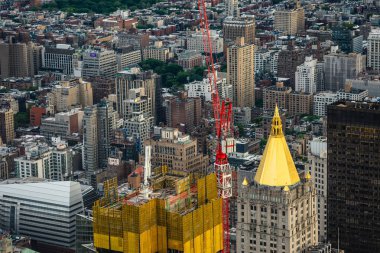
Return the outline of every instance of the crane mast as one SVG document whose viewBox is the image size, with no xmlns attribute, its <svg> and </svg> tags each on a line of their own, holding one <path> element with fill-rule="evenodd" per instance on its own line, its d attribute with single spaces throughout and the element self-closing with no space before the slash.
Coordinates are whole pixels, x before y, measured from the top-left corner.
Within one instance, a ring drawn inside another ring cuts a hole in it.
<svg viewBox="0 0 380 253">
<path fill-rule="evenodd" d="M 204 51 L 206 55 L 206 62 L 208 73 L 208 77 L 211 88 L 213 110 L 215 123 L 216 145 L 216 153 L 214 165 L 214 169 L 217 176 L 218 190 L 218 194 L 222 199 L 223 238 L 223 253 L 230 253 L 230 233 L 229 210 L 229 199 L 232 195 L 232 172 L 227 155 L 222 148 L 222 142 L 225 141 L 227 146 L 226 137 L 232 135 L 231 127 L 232 107 L 232 103 L 227 99 L 221 101 L 218 90 L 217 83 L 217 78 L 213 56 L 213 52 L 206 6 L 205 0 L 198 0 L 198 4 L 200 23 L 200 29 L 202 33 L 203 44 L 204 46 Z"/>
</svg>

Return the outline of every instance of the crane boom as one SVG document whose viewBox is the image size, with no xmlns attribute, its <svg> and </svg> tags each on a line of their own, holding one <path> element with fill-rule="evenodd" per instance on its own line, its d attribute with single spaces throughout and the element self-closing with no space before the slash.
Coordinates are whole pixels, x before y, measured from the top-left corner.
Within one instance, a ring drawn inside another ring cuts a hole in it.
<svg viewBox="0 0 380 253">
<path fill-rule="evenodd" d="M 218 194 L 223 200 L 222 204 L 223 234 L 223 253 L 230 253 L 230 234 L 229 211 L 229 199 L 232 195 L 232 174 L 227 155 L 222 148 L 222 141 L 226 141 L 226 136 L 232 134 L 231 128 L 232 104 L 228 99 L 221 101 L 218 90 L 217 83 L 217 78 L 214 61 L 212 44 L 205 0 L 198 0 L 199 15 L 200 21 L 200 29 L 202 33 L 203 44 L 204 46 L 204 51 L 206 55 L 206 63 L 208 72 L 208 76 L 212 94 L 212 102 L 214 114 L 216 141 L 216 154 L 214 168 L 217 176 L 218 190 Z"/>
</svg>

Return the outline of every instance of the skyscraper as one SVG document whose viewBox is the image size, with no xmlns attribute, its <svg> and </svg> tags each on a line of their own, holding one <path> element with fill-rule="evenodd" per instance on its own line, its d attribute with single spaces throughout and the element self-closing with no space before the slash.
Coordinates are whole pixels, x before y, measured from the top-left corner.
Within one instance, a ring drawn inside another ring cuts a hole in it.
<svg viewBox="0 0 380 253">
<path fill-rule="evenodd" d="M 156 116 L 156 100 L 158 100 L 155 95 L 159 93 L 155 91 L 158 87 L 159 76 L 151 71 L 143 71 L 138 68 L 133 68 L 125 70 L 118 72 L 116 78 L 116 84 L 117 106 L 117 111 L 120 117 L 125 119 L 129 117 L 127 115 L 128 113 L 126 103 L 130 98 L 129 95 L 131 89 L 138 89 L 143 88 L 145 96 L 151 99 L 150 108 L 149 107 L 150 112 L 149 116 Z"/>
<path fill-rule="evenodd" d="M 88 174 L 92 174 L 94 172 L 99 169 L 98 162 L 98 156 L 99 158 L 98 149 L 98 145 L 99 139 L 98 141 L 97 112 L 97 106 L 90 106 L 85 108 L 84 112 L 83 123 L 83 168 Z"/>
<path fill-rule="evenodd" d="M 274 29 L 283 32 L 284 35 L 293 35 L 300 34 L 304 33 L 305 29 L 305 16 L 304 9 L 302 8 L 299 0 L 296 0 L 296 4 L 293 9 L 292 7 L 289 9 L 278 10 L 275 12 L 274 23 Z"/>
<path fill-rule="evenodd" d="M 324 78 L 325 86 L 325 90 L 333 91 L 337 91 L 343 88 L 346 82 L 346 79 L 356 78 L 358 74 L 365 70 L 365 56 L 355 53 L 346 54 L 338 52 L 338 46 L 332 46 L 330 54 L 324 56 L 324 72 L 325 76 Z"/>
<path fill-rule="evenodd" d="M 255 102 L 255 97 L 254 90 L 255 86 L 254 65 L 254 44 L 245 44 L 243 37 L 238 37 L 235 44 L 227 48 L 227 83 L 232 85 L 233 89 L 233 101 L 234 107 L 250 107 L 254 106 Z"/>
<path fill-rule="evenodd" d="M 298 66 L 295 75 L 295 91 L 302 92 L 304 92 L 312 94 L 316 92 L 317 90 L 317 60 L 312 58 L 313 57 L 305 57 L 305 62 L 301 65 Z"/>
<path fill-rule="evenodd" d="M 237 238 L 237 252 L 241 253 L 246 252 L 283 252 L 290 253 L 303 252 L 309 247 L 318 243 L 318 237 L 317 218 L 315 200 L 315 191 L 311 179 L 310 174 L 306 173 L 304 178 L 300 179 L 289 150 L 283 133 L 282 124 L 277 106 L 272 121 L 271 132 L 253 182 L 249 182 L 245 177 L 239 188 L 237 203 L 238 211 L 237 230 L 236 234 Z"/>
<path fill-rule="evenodd" d="M 344 249 L 348 253 L 380 252 L 380 213 L 379 208 L 380 198 L 379 191 L 380 171 L 380 104 L 376 103 L 340 101 L 328 106 L 327 121 L 327 134 L 328 190 L 327 194 L 328 226 L 327 233 L 333 247 L 337 247 L 339 242 L 339 249 Z"/>
<path fill-rule="evenodd" d="M 283 48 L 279 53 L 278 57 L 277 76 L 280 77 L 285 78 L 289 78 L 289 84 L 290 86 L 294 91 L 295 87 L 295 73 L 297 69 L 298 66 L 304 63 L 305 57 L 305 50 L 299 48 L 295 46 L 295 42 L 294 40 L 290 40 L 287 47 Z"/>
<path fill-rule="evenodd" d="M 15 137 L 14 124 L 14 114 L 12 109 L 1 109 L 0 112 L 0 136 L 2 140 L 3 143 L 8 143 L 12 142 Z"/>
<path fill-rule="evenodd" d="M 116 56 L 115 51 L 102 48 L 95 48 L 93 49 L 88 49 L 84 52 L 83 57 L 83 62 L 82 75 L 84 78 L 91 77 L 101 76 L 105 78 L 114 78 L 117 72 L 117 67 Z"/>
<path fill-rule="evenodd" d="M 54 70 L 58 70 L 63 72 L 64 74 L 69 75 L 73 75 L 74 73 L 74 58 L 73 56 L 76 50 L 69 45 L 65 44 L 59 44 L 54 47 L 48 47 L 44 48 L 42 56 L 42 65 L 43 67 L 54 71 Z"/>
<path fill-rule="evenodd" d="M 255 20 L 254 16 L 250 17 L 227 17 L 223 22 L 223 34 L 224 44 L 225 46 L 230 45 L 230 44 L 235 42 L 238 37 L 244 37 L 244 39 L 245 43 L 249 44 L 253 44 L 255 41 Z"/>
<path fill-rule="evenodd" d="M 367 66 L 378 73 L 380 73 L 380 32 L 378 31 L 374 31 L 372 32 L 371 32 L 368 38 L 367 57 Z"/>
</svg>

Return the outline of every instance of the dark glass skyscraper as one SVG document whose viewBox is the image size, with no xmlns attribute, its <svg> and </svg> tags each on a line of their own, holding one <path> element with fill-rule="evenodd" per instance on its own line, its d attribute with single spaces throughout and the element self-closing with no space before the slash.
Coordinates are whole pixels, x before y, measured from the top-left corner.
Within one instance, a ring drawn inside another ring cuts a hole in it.
<svg viewBox="0 0 380 253">
<path fill-rule="evenodd" d="M 328 145 L 328 225 L 327 234 L 334 248 L 338 248 L 338 237 L 340 249 L 344 249 L 346 253 L 359 253 L 380 252 L 380 103 L 352 102 L 344 102 L 340 101 L 328 106 L 328 121 L 327 125 Z"/>
</svg>

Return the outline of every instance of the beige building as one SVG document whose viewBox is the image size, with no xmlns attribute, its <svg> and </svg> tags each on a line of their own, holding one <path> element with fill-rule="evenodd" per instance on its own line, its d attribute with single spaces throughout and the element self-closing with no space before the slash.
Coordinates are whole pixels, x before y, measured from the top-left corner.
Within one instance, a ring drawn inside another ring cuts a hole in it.
<svg viewBox="0 0 380 253">
<path fill-rule="evenodd" d="M 233 43 L 238 37 L 244 37 L 244 39 L 245 43 L 249 44 L 253 44 L 255 41 L 255 18 L 253 17 L 247 17 L 243 18 L 239 17 L 240 18 L 227 17 L 223 22 L 223 34 L 224 44 L 227 45 L 231 42 Z"/>
<path fill-rule="evenodd" d="M 181 133 L 177 128 L 163 128 L 161 131 L 161 138 L 157 140 L 152 139 L 145 141 L 145 145 L 152 145 L 152 162 L 155 167 L 160 166 L 167 165 L 169 169 L 173 169 L 190 173 L 194 173 L 194 175 L 199 175 L 206 172 L 206 169 L 209 164 L 208 156 L 205 156 L 198 151 L 197 140 L 191 139 L 189 135 Z"/>
<path fill-rule="evenodd" d="M 0 78 L 17 77 L 32 77 L 37 74 L 38 71 L 42 64 L 42 46 L 38 46 L 31 42 L 27 44 L 23 43 L 16 43 L 14 38 L 10 37 L 8 42 L 0 42 Z"/>
<path fill-rule="evenodd" d="M 299 0 L 297 0 L 297 3 L 295 8 L 294 9 L 290 9 L 278 10 L 275 12 L 274 23 L 274 29 L 283 32 L 284 35 L 292 35 L 301 34 L 305 32 L 305 15 L 304 10 L 301 6 Z"/>
<path fill-rule="evenodd" d="M 245 177 L 239 183 L 237 203 L 237 209 L 236 248 L 238 253 L 249 252 L 275 252 L 292 253 L 305 252 L 309 246 L 313 246 L 318 244 L 318 231 L 316 207 L 315 203 L 316 199 L 316 192 L 312 183 L 310 174 L 306 173 L 304 177 L 300 178 L 296 169 L 283 133 L 281 121 L 277 107 L 272 122 L 271 133 L 259 166 L 255 175 L 254 180 L 249 180 Z"/>
<path fill-rule="evenodd" d="M 0 110 L 0 136 L 2 140 L 3 143 L 11 143 L 15 137 L 14 124 L 14 114 L 12 109 L 4 109 Z"/>
<path fill-rule="evenodd" d="M 255 102 L 255 97 L 254 90 L 255 86 L 254 63 L 254 44 L 245 44 L 243 37 L 238 37 L 235 44 L 227 48 L 227 83 L 233 86 L 233 101 L 234 107 L 250 107 L 254 106 Z"/>
<path fill-rule="evenodd" d="M 48 94 L 48 97 L 50 104 L 54 105 L 57 112 L 68 111 L 76 107 L 80 107 L 84 108 L 84 107 L 93 105 L 93 96 L 92 87 L 91 83 L 84 81 L 81 79 L 75 79 L 70 81 L 62 81 L 57 85 L 54 86 L 51 93 Z"/>
<path fill-rule="evenodd" d="M 275 86 L 271 86 L 264 89 L 263 94 L 263 98 L 264 110 L 269 111 L 273 110 L 277 104 L 279 108 L 286 110 L 289 115 L 313 114 L 313 95 L 311 94 L 299 92 L 294 92 L 291 87 L 284 86 L 283 82 L 277 82 Z"/>
<path fill-rule="evenodd" d="M 162 41 L 156 41 L 154 45 L 143 49 L 143 60 L 150 59 L 154 59 L 166 62 L 168 60 L 172 58 L 173 58 L 173 54 L 171 53 L 169 48 L 167 48 L 163 47 Z"/>
</svg>

